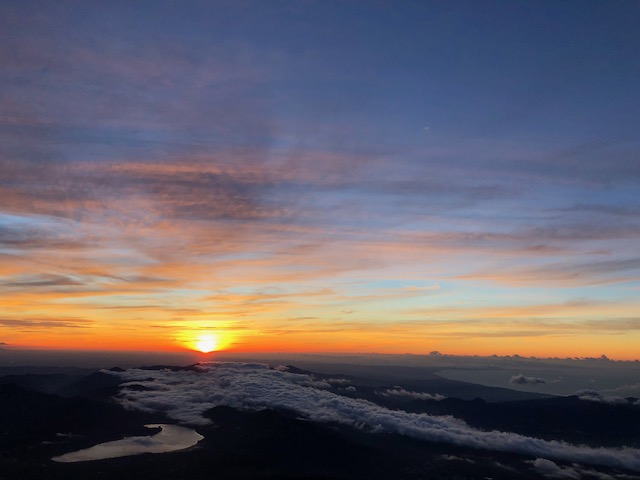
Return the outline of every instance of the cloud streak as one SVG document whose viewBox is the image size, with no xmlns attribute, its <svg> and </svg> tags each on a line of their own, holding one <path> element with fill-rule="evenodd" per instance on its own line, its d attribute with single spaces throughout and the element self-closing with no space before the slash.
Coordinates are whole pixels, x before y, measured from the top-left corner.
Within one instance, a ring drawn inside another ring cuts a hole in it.
<svg viewBox="0 0 640 480">
<path fill-rule="evenodd" d="M 90 320 L 79 318 L 64 318 L 54 317 L 52 318 L 29 318 L 25 319 L 11 318 L 0 318 L 0 325 L 11 327 L 20 330 L 46 329 L 71 328 L 88 328 L 94 323 Z"/>
<path fill-rule="evenodd" d="M 588 389 L 576 392 L 575 395 L 581 400 L 600 403 L 604 403 L 612 405 L 632 405 L 636 404 L 640 405 L 640 400 L 627 399 L 619 396 L 605 395 L 593 390 Z"/>
<path fill-rule="evenodd" d="M 440 401 L 445 399 L 446 397 L 442 395 L 438 394 L 433 394 L 422 392 L 409 391 L 401 387 L 397 386 L 396 387 L 382 391 L 377 393 L 384 396 L 392 396 L 403 397 L 411 399 Z"/>
</svg>

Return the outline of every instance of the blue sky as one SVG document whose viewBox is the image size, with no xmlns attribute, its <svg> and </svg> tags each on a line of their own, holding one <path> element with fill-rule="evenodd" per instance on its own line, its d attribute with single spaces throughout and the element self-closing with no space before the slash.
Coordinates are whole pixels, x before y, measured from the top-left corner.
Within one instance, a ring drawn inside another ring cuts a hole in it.
<svg viewBox="0 0 640 480">
<path fill-rule="evenodd" d="M 640 8 L 636 2 L 348 2 L 4 2 L 0 8 L 0 264 L 0 294 L 5 304 L 0 333 L 9 345 L 112 348 L 117 329 L 131 330 L 131 348 L 167 348 L 202 330 L 226 332 L 229 349 L 417 352 L 434 349 L 459 353 L 550 353 L 571 344 L 571 354 L 632 357 L 640 326 L 637 315 L 640 266 L 640 167 L 638 130 L 640 55 Z"/>
</svg>

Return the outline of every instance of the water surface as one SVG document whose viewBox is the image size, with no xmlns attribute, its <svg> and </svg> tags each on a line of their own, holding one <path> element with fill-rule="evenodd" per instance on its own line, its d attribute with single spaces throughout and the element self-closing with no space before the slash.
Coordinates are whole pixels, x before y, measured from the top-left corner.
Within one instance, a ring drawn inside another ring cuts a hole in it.
<svg viewBox="0 0 640 480">
<path fill-rule="evenodd" d="M 174 425 L 162 424 L 147 424 L 146 428 L 161 428 L 160 432 L 151 436 L 126 437 L 120 440 L 107 442 L 52 458 L 53 461 L 66 463 L 88 461 L 151 453 L 163 453 L 186 449 L 198 443 L 204 437 L 194 430 L 189 428 Z"/>
</svg>

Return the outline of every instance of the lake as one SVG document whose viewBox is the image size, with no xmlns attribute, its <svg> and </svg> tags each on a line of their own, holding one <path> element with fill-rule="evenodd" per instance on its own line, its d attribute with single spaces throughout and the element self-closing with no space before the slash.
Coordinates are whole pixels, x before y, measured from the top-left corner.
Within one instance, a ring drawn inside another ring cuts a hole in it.
<svg viewBox="0 0 640 480">
<path fill-rule="evenodd" d="M 53 461 L 67 463 L 97 460 L 150 453 L 163 453 L 186 449 L 200 442 L 204 437 L 194 430 L 189 428 L 174 425 L 162 424 L 148 424 L 146 428 L 162 428 L 159 433 L 149 436 L 126 437 L 120 440 L 107 442 L 52 458 Z"/>
</svg>

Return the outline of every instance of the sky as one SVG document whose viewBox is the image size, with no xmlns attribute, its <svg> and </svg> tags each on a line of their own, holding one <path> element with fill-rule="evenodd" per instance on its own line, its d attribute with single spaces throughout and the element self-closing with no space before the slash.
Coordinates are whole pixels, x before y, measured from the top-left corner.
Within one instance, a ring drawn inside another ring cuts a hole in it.
<svg viewBox="0 0 640 480">
<path fill-rule="evenodd" d="M 27 349 L 178 351 L 205 345 L 228 351 L 427 353 L 434 350 L 459 355 L 596 356 L 624 359 L 640 358 L 640 119 L 640 4 L 635 1 L 197 1 L 4 1 L 0 10 L 0 349 Z"/>
</svg>

